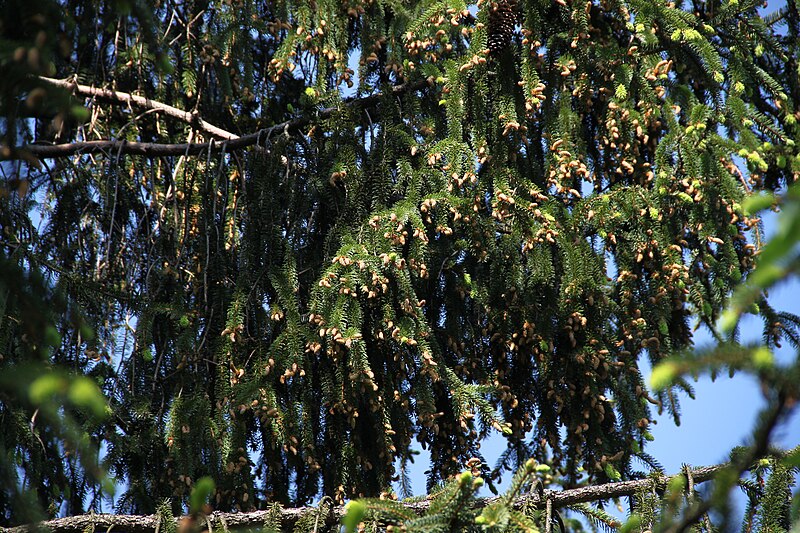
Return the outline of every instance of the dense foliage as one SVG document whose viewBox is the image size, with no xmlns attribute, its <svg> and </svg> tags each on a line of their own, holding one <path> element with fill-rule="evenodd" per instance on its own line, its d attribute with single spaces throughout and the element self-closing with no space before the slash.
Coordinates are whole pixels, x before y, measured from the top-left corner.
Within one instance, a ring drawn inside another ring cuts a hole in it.
<svg viewBox="0 0 800 533">
<path fill-rule="evenodd" d="M 763 17 L 756 1 L 528 0 L 399 2 L 394 0 L 161 1 L 152 6 L 133 1 L 3 1 L 0 50 L 4 188 L 0 194 L 0 374 L 15 368 L 24 379 L 0 382 L 0 520 L 7 521 L 23 487 L 33 489 L 43 508 L 75 514 L 97 506 L 104 494 L 99 465 L 124 483 L 118 510 L 151 513 L 167 497 L 178 511 L 196 479 L 208 474 L 216 480 L 216 509 L 259 509 L 268 501 L 301 504 L 324 492 L 335 499 L 378 495 L 404 476 L 417 442 L 431 452 L 430 485 L 462 471 L 490 431 L 502 432 L 509 448 L 487 480 L 534 457 L 553 466 L 565 486 L 639 476 L 636 467 L 656 465 L 645 449 L 654 407 L 679 416 L 678 394 L 692 391 L 687 380 L 650 392 L 640 373 L 643 358 L 653 364 L 692 344 L 693 319 L 713 327 L 731 291 L 752 268 L 759 222 L 742 211 L 741 201 L 752 190 L 778 190 L 797 178 L 799 12 L 794 0 Z M 52 77 L 147 97 L 193 114 L 184 122 L 152 106 L 76 97 L 46 79 Z M 41 385 L 30 362 L 92 377 L 109 401 L 109 413 L 94 409 L 91 387 L 57 380 Z M 758 298 L 767 347 L 796 337 L 797 317 L 778 313 Z M 199 155 L 142 156 L 129 153 L 134 142 L 207 144 Z M 239 136 L 265 130 L 249 150 L 229 150 L 202 128 L 201 120 Z M 86 144 L 69 156 L 37 159 L 37 145 L 120 140 L 104 153 Z M 36 413 L 56 393 L 68 404 L 37 422 Z M 76 448 L 69 436 L 81 429 L 91 435 Z M 24 394 L 26 383 L 38 384 L 40 394 Z"/>
</svg>

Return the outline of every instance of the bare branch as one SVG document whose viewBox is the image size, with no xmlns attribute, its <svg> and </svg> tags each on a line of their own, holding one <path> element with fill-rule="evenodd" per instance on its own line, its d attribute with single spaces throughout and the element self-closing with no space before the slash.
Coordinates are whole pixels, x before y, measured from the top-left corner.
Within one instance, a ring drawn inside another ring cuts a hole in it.
<svg viewBox="0 0 800 533">
<path fill-rule="evenodd" d="M 154 157 L 192 155 L 223 150 L 228 151 L 239 150 L 265 142 L 274 135 L 283 133 L 292 134 L 300 132 L 305 126 L 332 117 L 341 107 L 330 107 L 321 110 L 312 116 L 306 116 L 287 121 L 253 133 L 220 141 L 211 141 L 207 143 L 150 143 L 108 140 L 86 141 L 52 145 L 32 144 L 12 149 L 6 148 L 0 154 L 0 161 L 21 159 L 32 156 L 41 159 L 50 159 L 66 157 L 78 154 L 101 154 L 106 153 L 149 156 Z M 384 94 L 379 93 L 368 96 L 344 101 L 345 106 L 355 110 L 373 108 Z M 392 88 L 393 95 L 398 95 L 423 88 L 429 83 L 426 79 L 396 86 Z M 152 104 L 156 103 L 140 97 L 127 95 L 131 98 L 139 98 Z M 73 87 L 69 83 L 56 80 L 50 80 Z M 95 91 L 115 92 L 88 88 Z M 117 93 L 123 95 L 127 93 Z"/>
<path fill-rule="evenodd" d="M 147 109 L 152 109 L 163 113 L 168 116 L 190 124 L 199 130 L 217 139 L 230 140 L 238 138 L 237 135 L 206 122 L 197 113 L 191 113 L 169 105 L 143 97 L 123 92 L 77 84 L 71 81 L 40 77 L 40 80 L 50 85 L 68 90 L 77 95 L 93 98 L 107 102 L 134 105 Z"/>
<path fill-rule="evenodd" d="M 572 505 L 633 495 L 641 491 L 665 488 L 670 478 L 664 475 L 637 480 L 618 482 L 542 494 L 533 492 L 515 500 L 515 507 L 530 505 L 543 509 L 548 499 L 554 507 L 561 508 Z M 158 515 L 139 516 L 133 515 L 91 514 L 56 519 L 36 525 L 45 528 L 55 533 L 80 533 L 87 530 L 101 531 L 112 528 L 117 533 L 155 533 Z M 213 512 L 208 518 L 209 523 L 213 529 L 223 528 L 223 522 L 227 528 L 261 528 L 271 511 L 254 511 L 256 512 L 232 513 Z M 316 507 L 281 508 L 280 515 L 283 530 L 291 530 L 296 522 L 306 515 L 320 512 Z M 715 473 L 729 466 L 725 464 L 698 468 L 690 470 L 695 483 L 711 480 Z M 408 503 L 406 507 L 418 514 L 423 514 L 431 504 L 429 500 Z M 20 526 L 11 528 L 0 528 L 0 533 L 26 533 L 34 528 L 30 526 Z M 344 512 L 344 506 L 338 506 L 333 509 L 327 523 L 339 520 Z M 481 508 L 491 504 L 500 499 L 496 497 L 476 500 L 476 507 Z M 686 474 L 682 472 L 671 477 Z"/>
</svg>

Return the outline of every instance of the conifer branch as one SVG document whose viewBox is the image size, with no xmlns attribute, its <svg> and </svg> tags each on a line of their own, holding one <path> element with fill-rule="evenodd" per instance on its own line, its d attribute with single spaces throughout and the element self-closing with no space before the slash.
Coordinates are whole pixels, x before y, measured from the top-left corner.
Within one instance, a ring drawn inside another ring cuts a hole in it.
<svg viewBox="0 0 800 533">
<path fill-rule="evenodd" d="M 656 475 L 643 479 L 603 484 L 541 494 L 533 492 L 515 499 L 514 508 L 529 506 L 543 509 L 549 498 L 554 508 L 562 508 L 572 505 L 628 496 L 632 496 L 641 491 L 656 489 L 664 489 L 671 478 L 676 476 L 685 475 L 684 471 L 671 476 Z M 80 533 L 87 530 L 101 531 L 111 528 L 118 533 L 155 533 L 158 515 L 139 516 L 135 515 L 87 514 L 51 520 L 38 524 L 37 528 L 45 528 L 54 533 Z M 214 512 L 207 518 L 212 527 L 221 529 L 224 521 L 227 528 L 260 528 L 273 511 L 264 511 L 233 513 Z M 281 508 L 281 522 L 284 530 L 291 530 L 296 522 L 307 515 L 319 512 L 316 507 Z M 701 483 L 712 479 L 716 473 L 730 466 L 730 463 L 712 466 L 701 467 L 690 470 L 694 483 Z M 426 512 L 431 504 L 430 499 L 405 504 L 406 508 L 420 515 Z M 30 525 L 8 528 L 0 528 L 0 533 L 25 533 L 33 529 Z M 344 512 L 344 505 L 332 508 L 328 521 L 339 521 Z M 482 508 L 501 500 L 501 496 L 476 500 L 475 507 Z"/>
<path fill-rule="evenodd" d="M 168 116 L 190 124 L 198 130 L 218 139 L 229 140 L 239 138 L 236 134 L 227 131 L 203 120 L 198 113 L 192 113 L 148 98 L 114 90 L 81 85 L 71 81 L 40 77 L 39 79 L 47 84 L 71 91 L 74 94 L 112 103 L 135 105 L 142 108 L 155 110 Z"/>
<path fill-rule="evenodd" d="M 52 145 L 32 144 L 4 151 L 0 156 L 0 160 L 15 160 L 33 156 L 40 159 L 52 159 L 72 156 L 78 154 L 122 154 L 155 157 L 198 155 L 202 153 L 239 150 L 267 142 L 274 135 L 296 133 L 309 124 L 327 119 L 340 110 L 339 105 L 325 108 L 312 115 L 298 117 L 246 135 L 236 136 L 218 128 L 214 131 L 233 136 L 219 141 L 212 140 L 201 143 L 164 143 L 132 142 L 124 140 L 106 140 L 84 141 Z M 384 93 L 377 93 L 364 97 L 344 101 L 345 106 L 355 110 L 374 108 L 382 97 Z M 395 96 L 421 89 L 430 83 L 426 80 L 418 80 L 393 87 L 392 92 Z M 112 91 L 79 86 L 108 95 L 115 94 L 114 98 L 119 97 L 122 103 L 126 93 L 116 93 Z M 186 114 L 175 117 L 183 120 L 194 115 L 181 111 L 176 108 L 171 108 L 175 114 L 167 113 L 171 116 L 181 113 Z M 126 95 L 131 98 L 140 99 L 152 106 L 157 104 L 166 108 L 170 107 L 142 97 Z M 75 87 L 67 82 L 48 79 L 48 82 L 57 82 L 64 86 Z M 208 127 L 214 127 L 202 121 Z M 209 132 L 207 128 L 200 130 Z"/>
</svg>

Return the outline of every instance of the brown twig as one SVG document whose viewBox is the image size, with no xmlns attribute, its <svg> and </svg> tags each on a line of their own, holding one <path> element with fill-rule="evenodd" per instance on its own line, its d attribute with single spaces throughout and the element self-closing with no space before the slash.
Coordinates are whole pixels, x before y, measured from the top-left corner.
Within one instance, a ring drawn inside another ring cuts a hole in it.
<svg viewBox="0 0 800 533">
<path fill-rule="evenodd" d="M 144 97 L 123 92 L 77 84 L 71 81 L 40 77 L 39 79 L 47 84 L 68 90 L 74 94 L 107 102 L 134 105 L 146 109 L 151 109 L 192 125 L 197 129 L 217 139 L 231 140 L 239 137 L 235 134 L 227 131 L 205 121 L 197 114 L 188 112 L 172 106 Z"/>
</svg>

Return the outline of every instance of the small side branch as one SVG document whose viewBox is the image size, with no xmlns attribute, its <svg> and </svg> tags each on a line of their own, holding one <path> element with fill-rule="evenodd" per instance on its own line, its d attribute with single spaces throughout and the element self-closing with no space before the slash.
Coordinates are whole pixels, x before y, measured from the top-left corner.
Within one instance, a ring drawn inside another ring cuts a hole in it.
<svg viewBox="0 0 800 533">
<path fill-rule="evenodd" d="M 98 531 L 112 529 L 117 533 L 154 533 L 158 524 L 157 515 L 140 516 L 132 515 L 93 514 L 61 518 L 38 524 L 34 527 L 45 528 L 54 533 L 80 533 L 88 529 Z M 655 479 L 651 477 L 639 480 L 618 482 L 548 493 L 548 497 L 554 509 L 577 504 L 635 495 L 639 491 L 652 489 L 654 482 L 661 489 L 665 488 L 671 477 L 661 476 Z M 223 524 L 228 528 L 257 528 L 262 526 L 264 522 L 270 515 L 272 511 L 257 511 L 241 513 L 228 513 L 214 512 L 207 519 L 212 528 L 223 528 Z M 291 530 L 296 522 L 305 516 L 319 512 L 315 506 L 281 509 L 281 522 L 284 530 Z M 713 479 L 714 474 L 730 465 L 717 465 L 692 469 L 691 474 L 695 484 Z M 543 509 L 546 504 L 545 496 L 534 492 L 519 498 L 515 501 L 515 507 L 532 506 Z M 426 500 L 407 504 L 407 508 L 421 515 L 429 508 L 431 502 Z M 20 526 L 11 528 L 0 528 L 0 533 L 26 533 L 35 529 L 33 526 Z M 344 512 L 344 506 L 337 506 L 331 510 L 331 519 L 339 521 Z M 486 498 L 475 501 L 476 507 L 481 508 L 494 502 L 499 498 Z M 685 475 L 685 471 L 675 475 Z"/>
<path fill-rule="evenodd" d="M 234 151 L 257 145 L 268 140 L 271 136 L 283 133 L 296 134 L 312 123 L 327 119 L 334 115 L 341 107 L 329 107 L 319 111 L 312 116 L 306 116 L 286 121 L 250 134 L 239 136 L 217 129 L 217 131 L 232 136 L 228 139 L 223 137 L 224 142 L 190 143 L 155 143 L 108 140 L 86 141 L 52 145 L 33 144 L 9 150 L 4 154 L 0 154 L 0 160 L 14 160 L 32 156 L 39 159 L 53 159 L 67 157 L 79 154 L 116 154 L 139 155 L 153 157 L 195 155 L 223 150 Z M 345 107 L 355 110 L 374 108 L 383 96 L 380 92 L 366 97 L 350 99 L 344 102 Z M 429 84 L 427 80 L 421 80 L 392 87 L 392 94 L 397 95 L 421 89 Z M 166 108 L 170 107 L 144 98 L 111 91 L 86 87 L 86 89 L 101 92 L 106 95 L 116 94 L 120 98 L 126 97 L 139 99 L 152 107 L 157 104 Z M 171 107 L 174 113 L 184 114 L 176 117 L 182 120 L 191 114 Z M 75 85 L 57 80 L 48 80 L 70 87 Z"/>
<path fill-rule="evenodd" d="M 238 138 L 236 134 L 227 131 L 205 121 L 197 114 L 188 112 L 172 106 L 144 97 L 123 92 L 77 84 L 71 81 L 40 77 L 39 79 L 47 84 L 70 91 L 74 94 L 111 103 L 134 105 L 142 108 L 155 110 L 168 116 L 192 125 L 199 130 L 217 139 L 230 140 Z"/>
</svg>

